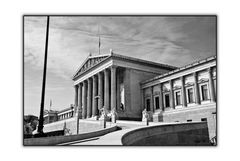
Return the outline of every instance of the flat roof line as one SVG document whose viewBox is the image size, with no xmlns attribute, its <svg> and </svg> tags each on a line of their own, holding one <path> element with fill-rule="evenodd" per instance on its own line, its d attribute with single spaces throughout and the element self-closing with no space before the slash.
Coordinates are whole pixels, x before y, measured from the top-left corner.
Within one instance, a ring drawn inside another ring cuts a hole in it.
<svg viewBox="0 0 240 161">
<path fill-rule="evenodd" d="M 192 63 L 190 64 L 188 64 L 184 66 L 171 71 L 155 77 L 144 81 L 140 83 L 143 84 L 156 80 L 160 78 L 162 78 L 166 76 L 170 75 L 174 73 L 177 73 L 178 72 L 192 67 L 206 62 L 216 59 L 216 55 L 214 56 L 213 56 L 203 59 L 200 60 Z"/>
</svg>

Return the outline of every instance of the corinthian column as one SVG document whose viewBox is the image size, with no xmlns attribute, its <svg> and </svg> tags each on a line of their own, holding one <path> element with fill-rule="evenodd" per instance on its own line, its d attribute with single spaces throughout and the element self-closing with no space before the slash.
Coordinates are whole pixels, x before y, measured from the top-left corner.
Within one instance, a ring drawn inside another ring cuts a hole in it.
<svg viewBox="0 0 240 161">
<path fill-rule="evenodd" d="M 85 118 L 86 118 L 87 110 L 87 84 L 85 80 L 83 83 L 83 98 L 82 96 L 83 104 L 82 117 Z"/>
<path fill-rule="evenodd" d="M 75 114 L 77 112 L 78 100 L 78 85 L 75 85 L 75 99 L 74 103 L 75 102 L 74 110 Z"/>
<path fill-rule="evenodd" d="M 120 103 L 121 99 L 120 94 L 120 72 L 119 74 L 117 70 L 116 73 L 116 78 L 117 76 L 116 80 L 117 78 L 116 83 L 117 89 L 116 93 L 117 91 L 116 98 L 117 99 L 116 102 L 117 100 L 116 110 L 120 109 Z"/>
<path fill-rule="evenodd" d="M 92 82 L 90 78 L 88 80 L 88 91 L 87 96 L 88 94 L 87 99 L 87 118 L 90 118 L 92 114 Z"/>
<path fill-rule="evenodd" d="M 116 68 L 117 67 L 113 66 L 111 68 L 111 109 L 117 110 L 116 109 Z"/>
<path fill-rule="evenodd" d="M 95 117 L 97 114 L 97 99 L 95 98 L 97 95 L 97 77 L 95 76 L 93 76 L 93 95 L 92 102 L 93 100 L 92 107 L 93 105 L 92 112 L 92 117 Z"/>
<path fill-rule="evenodd" d="M 102 73 L 98 73 L 98 97 L 99 95 L 98 104 L 98 109 L 104 108 L 103 107 L 103 77 Z"/>
<path fill-rule="evenodd" d="M 82 83 L 80 83 L 79 86 L 79 90 L 78 91 L 79 95 L 78 100 L 78 112 L 77 115 L 78 113 L 78 118 L 81 118 L 82 114 L 79 113 L 82 112 Z"/>
<path fill-rule="evenodd" d="M 105 82 L 104 87 L 105 87 L 104 94 L 104 104 L 105 110 L 109 110 L 110 106 L 109 108 L 109 72 L 106 70 L 108 69 L 104 70 L 104 84 Z"/>
</svg>

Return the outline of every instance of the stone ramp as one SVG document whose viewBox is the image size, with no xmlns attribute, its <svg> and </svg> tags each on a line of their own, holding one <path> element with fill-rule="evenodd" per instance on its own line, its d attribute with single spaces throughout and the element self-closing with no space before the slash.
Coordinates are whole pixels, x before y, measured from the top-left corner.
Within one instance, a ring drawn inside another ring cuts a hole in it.
<svg viewBox="0 0 240 161">
<path fill-rule="evenodd" d="M 136 128 L 136 127 L 140 127 L 145 126 L 143 122 L 139 121 L 131 121 L 117 120 L 116 123 L 116 125 L 122 129 L 122 130 Z M 87 139 L 83 140 L 79 140 L 74 142 L 64 143 L 66 144 L 59 144 L 62 145 L 98 145 L 100 144 L 96 144 L 100 137 L 96 137 L 96 138 Z M 108 122 L 106 122 L 109 124 L 110 127 L 112 123 Z"/>
<path fill-rule="evenodd" d="M 138 127 L 145 126 L 144 123 L 145 122 L 137 121 L 131 121 L 117 120 L 116 124 L 117 126 L 123 128 L 121 129 L 126 129 Z"/>
</svg>

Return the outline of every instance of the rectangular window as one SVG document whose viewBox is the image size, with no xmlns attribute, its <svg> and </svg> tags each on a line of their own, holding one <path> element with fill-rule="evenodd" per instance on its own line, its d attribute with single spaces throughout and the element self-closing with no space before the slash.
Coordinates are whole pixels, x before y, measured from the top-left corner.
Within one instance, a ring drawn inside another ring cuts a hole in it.
<svg viewBox="0 0 240 161">
<path fill-rule="evenodd" d="M 188 90 L 187 88 L 188 99 L 188 103 L 193 103 L 193 88 L 189 88 Z"/>
<path fill-rule="evenodd" d="M 145 110 L 150 111 L 150 99 L 147 99 L 146 101 L 146 105 L 147 109 Z"/>
<path fill-rule="evenodd" d="M 169 94 L 165 94 L 165 106 L 166 108 L 170 107 L 170 101 Z"/>
<path fill-rule="evenodd" d="M 180 91 L 179 91 L 175 93 L 176 103 L 176 105 L 180 105 L 181 103 L 181 95 Z"/>
<path fill-rule="evenodd" d="M 208 89 L 206 84 L 201 86 L 202 96 L 202 100 L 205 101 L 203 100 L 208 100 Z"/>
<path fill-rule="evenodd" d="M 160 108 L 159 105 L 159 97 L 157 97 L 159 96 L 155 97 L 155 109 L 159 109 Z"/>
<path fill-rule="evenodd" d="M 187 122 L 192 122 L 192 120 L 187 120 Z"/>
</svg>

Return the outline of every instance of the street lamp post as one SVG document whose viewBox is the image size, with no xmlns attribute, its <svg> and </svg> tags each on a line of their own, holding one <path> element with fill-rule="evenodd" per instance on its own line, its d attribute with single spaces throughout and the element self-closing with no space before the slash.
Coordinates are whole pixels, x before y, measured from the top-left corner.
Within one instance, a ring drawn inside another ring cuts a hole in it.
<svg viewBox="0 0 240 161">
<path fill-rule="evenodd" d="M 37 133 L 37 136 L 44 136 L 43 129 L 44 125 L 43 127 L 44 117 L 43 118 L 44 113 L 44 107 L 45 91 L 46 77 L 47 61 L 48 44 L 49 30 L 49 16 L 47 16 L 47 21 L 46 36 L 45 49 L 44 66 L 43 73 L 42 90 L 41 101 L 40 108 L 40 112 L 39 121 Z"/>
</svg>

